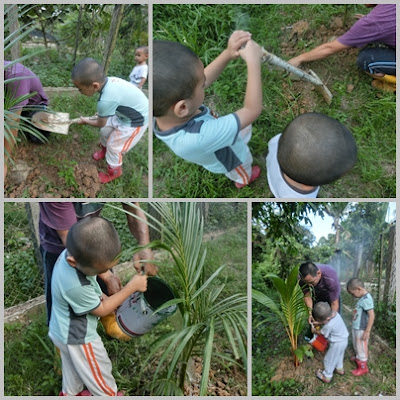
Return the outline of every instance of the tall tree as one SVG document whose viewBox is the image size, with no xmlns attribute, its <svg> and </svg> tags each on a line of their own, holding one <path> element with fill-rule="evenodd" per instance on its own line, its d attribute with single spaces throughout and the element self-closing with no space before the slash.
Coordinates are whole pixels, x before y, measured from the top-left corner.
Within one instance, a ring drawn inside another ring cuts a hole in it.
<svg viewBox="0 0 400 400">
<path fill-rule="evenodd" d="M 111 59 L 111 56 L 116 44 L 117 37 L 123 14 L 124 6 L 123 4 L 116 4 L 114 7 L 112 19 L 107 42 L 105 49 L 103 61 L 103 65 L 106 76 L 107 75 Z"/>
<path fill-rule="evenodd" d="M 9 25 L 9 31 L 10 36 L 12 35 L 19 30 L 18 9 L 18 5 L 6 5 L 6 10 L 8 17 Z M 19 58 L 21 54 L 20 49 L 20 42 L 21 41 L 17 40 L 12 47 L 10 51 L 11 51 L 11 60 L 15 60 Z"/>
</svg>

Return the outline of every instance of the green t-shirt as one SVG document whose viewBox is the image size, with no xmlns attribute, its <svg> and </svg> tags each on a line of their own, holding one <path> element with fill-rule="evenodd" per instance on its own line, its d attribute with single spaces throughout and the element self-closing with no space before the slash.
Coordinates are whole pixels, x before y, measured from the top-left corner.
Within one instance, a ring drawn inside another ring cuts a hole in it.
<svg viewBox="0 0 400 400">
<path fill-rule="evenodd" d="M 96 280 L 96 276 L 86 276 L 81 272 L 75 268 L 71 267 L 66 260 L 67 250 L 64 250 L 60 255 L 54 267 L 52 278 L 52 309 L 49 330 L 50 336 L 65 344 L 85 344 L 93 341 L 98 338 L 97 327 L 98 317 L 89 314 L 100 305 L 102 292 Z"/>
</svg>

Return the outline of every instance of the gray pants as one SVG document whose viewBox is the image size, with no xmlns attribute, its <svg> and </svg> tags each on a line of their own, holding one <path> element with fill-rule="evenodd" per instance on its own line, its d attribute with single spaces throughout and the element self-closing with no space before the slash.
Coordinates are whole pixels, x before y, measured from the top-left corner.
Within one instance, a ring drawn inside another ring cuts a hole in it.
<svg viewBox="0 0 400 400">
<path fill-rule="evenodd" d="M 342 369 L 343 367 L 344 354 L 348 344 L 348 339 L 338 342 L 329 342 L 329 348 L 324 358 L 324 369 L 323 373 L 326 378 L 332 378 L 335 369 Z"/>
</svg>

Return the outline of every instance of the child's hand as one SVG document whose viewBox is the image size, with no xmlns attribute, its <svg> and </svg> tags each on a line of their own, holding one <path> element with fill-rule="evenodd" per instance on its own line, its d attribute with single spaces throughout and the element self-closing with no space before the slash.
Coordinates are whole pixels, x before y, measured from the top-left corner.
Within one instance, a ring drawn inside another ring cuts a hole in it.
<svg viewBox="0 0 400 400">
<path fill-rule="evenodd" d="M 132 292 L 133 293 L 137 291 L 141 292 L 145 292 L 147 289 L 147 275 L 136 274 L 127 284 L 127 285 Z"/>
<path fill-rule="evenodd" d="M 370 334 L 370 332 L 366 330 L 365 330 L 361 338 L 361 340 L 365 341 L 368 340 L 369 340 Z"/>
<path fill-rule="evenodd" d="M 251 38 L 251 34 L 249 32 L 243 31 L 234 31 L 230 37 L 228 43 L 227 49 L 229 53 L 231 58 L 234 59 L 238 58 L 240 56 L 239 51 Z"/>
<path fill-rule="evenodd" d="M 249 40 L 246 44 L 244 48 L 240 49 L 239 52 L 240 56 L 247 62 L 261 62 L 261 59 L 263 55 L 262 49 L 257 43 L 252 40 Z"/>
</svg>

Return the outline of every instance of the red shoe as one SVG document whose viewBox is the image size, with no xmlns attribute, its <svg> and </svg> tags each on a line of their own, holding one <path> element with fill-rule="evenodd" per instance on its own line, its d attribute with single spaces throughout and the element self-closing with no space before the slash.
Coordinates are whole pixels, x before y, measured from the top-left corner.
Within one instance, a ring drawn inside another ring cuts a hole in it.
<svg viewBox="0 0 400 400">
<path fill-rule="evenodd" d="M 249 184 L 255 180 L 260 176 L 261 171 L 260 167 L 256 166 L 253 166 L 252 168 L 252 172 L 250 180 L 248 183 Z M 248 185 L 246 184 L 241 184 L 237 182 L 235 182 L 235 184 L 236 188 L 240 189 Z"/>
<path fill-rule="evenodd" d="M 122 174 L 122 167 L 120 166 L 113 168 L 112 167 L 108 165 L 107 168 L 107 173 L 100 172 L 99 175 L 100 182 L 104 184 L 105 183 L 107 183 L 121 176 Z"/>
<path fill-rule="evenodd" d="M 88 390 L 86 389 L 82 391 L 77 394 L 76 396 L 92 396 L 91 392 Z"/>
<path fill-rule="evenodd" d="M 124 393 L 122 391 L 118 391 L 117 394 L 117 396 L 124 396 Z"/>
<path fill-rule="evenodd" d="M 368 369 L 367 362 L 365 361 L 361 361 L 357 359 L 356 361 L 358 368 L 352 371 L 352 374 L 355 376 L 361 376 L 366 374 L 370 371 Z"/>
<path fill-rule="evenodd" d="M 96 161 L 98 161 L 105 158 L 106 152 L 106 147 L 101 144 L 100 145 L 101 149 L 92 154 L 92 158 Z"/>
</svg>

